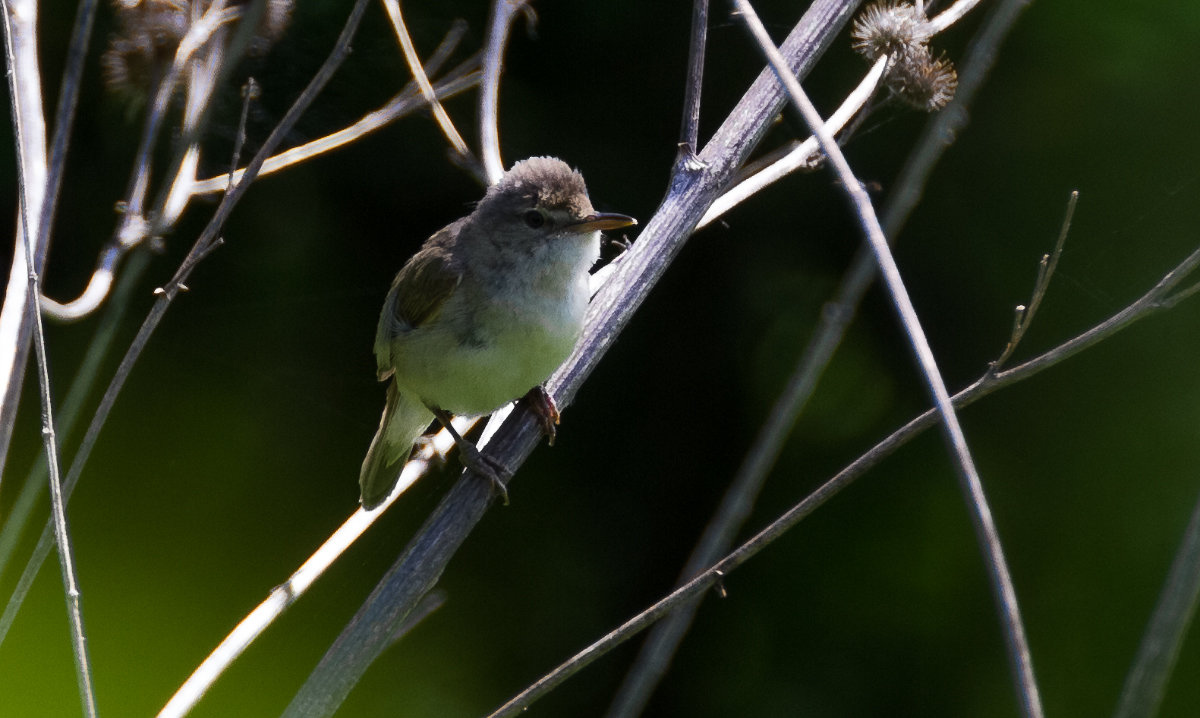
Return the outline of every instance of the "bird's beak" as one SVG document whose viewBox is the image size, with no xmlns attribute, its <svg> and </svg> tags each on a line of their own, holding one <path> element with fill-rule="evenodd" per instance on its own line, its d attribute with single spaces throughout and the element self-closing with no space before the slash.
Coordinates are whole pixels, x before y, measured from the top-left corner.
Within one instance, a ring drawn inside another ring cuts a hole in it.
<svg viewBox="0 0 1200 718">
<path fill-rule="evenodd" d="M 580 233 L 585 232 L 611 230 L 636 225 L 637 221 L 632 217 L 615 213 L 595 213 L 567 226 L 569 230 Z"/>
</svg>

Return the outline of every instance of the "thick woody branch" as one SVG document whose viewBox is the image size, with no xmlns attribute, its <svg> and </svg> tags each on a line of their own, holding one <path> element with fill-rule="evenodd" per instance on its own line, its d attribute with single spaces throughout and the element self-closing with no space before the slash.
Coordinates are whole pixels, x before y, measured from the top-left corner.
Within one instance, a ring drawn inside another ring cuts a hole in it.
<svg viewBox="0 0 1200 718">
<path fill-rule="evenodd" d="M 698 221 L 754 149 L 782 107 L 785 97 L 771 73 L 763 72 L 699 155 L 700 165 L 677 166 L 667 197 L 609 281 L 593 300 L 583 336 L 575 352 L 546 385 L 560 407 L 566 407 L 687 240 Z M 320 662 L 289 707 L 286 716 L 324 716 L 334 712 L 420 598 L 434 585 L 447 563 L 491 504 L 491 488 L 487 482 L 468 472 L 454 486 Z M 782 46 L 792 70 L 805 76 L 848 19 L 857 3 L 849 0 L 816 0 Z M 489 454 L 511 467 L 518 468 L 541 438 L 534 416 L 520 408 L 509 417 L 486 448 Z"/>
</svg>

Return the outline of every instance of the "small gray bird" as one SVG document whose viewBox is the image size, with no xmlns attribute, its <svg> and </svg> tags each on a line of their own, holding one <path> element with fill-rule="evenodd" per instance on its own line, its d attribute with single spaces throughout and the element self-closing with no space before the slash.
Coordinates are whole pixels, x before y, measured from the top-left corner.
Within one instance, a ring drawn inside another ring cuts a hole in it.
<svg viewBox="0 0 1200 718">
<path fill-rule="evenodd" d="M 541 385 L 571 352 L 580 334 L 589 298 L 588 271 L 600 255 L 600 232 L 637 224 L 630 216 L 594 212 L 582 176 L 557 158 L 537 157 L 518 162 L 487 192 L 474 211 L 432 235 L 396 275 L 382 309 L 374 345 L 379 381 L 389 381 L 382 420 L 362 465 L 360 480 L 362 506 L 370 511 L 389 495 L 415 443 L 435 417 L 452 432 L 464 464 L 491 479 L 503 495 L 504 466 L 483 456 L 449 426 L 450 415 L 485 415 L 528 393 L 551 440 L 558 411 Z"/>
</svg>

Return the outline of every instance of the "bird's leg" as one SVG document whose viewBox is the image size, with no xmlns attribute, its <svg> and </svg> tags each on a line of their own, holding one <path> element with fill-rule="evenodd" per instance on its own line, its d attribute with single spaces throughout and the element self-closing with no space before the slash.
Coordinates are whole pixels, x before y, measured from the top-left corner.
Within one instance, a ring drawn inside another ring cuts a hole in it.
<svg viewBox="0 0 1200 718">
<path fill-rule="evenodd" d="M 442 425 L 451 435 L 459 449 L 461 462 L 468 468 L 488 479 L 505 506 L 509 504 L 508 494 L 504 480 L 511 477 L 511 471 L 499 461 L 483 455 L 473 443 L 464 439 L 452 425 L 450 413 L 435 406 L 427 406 Z"/>
<path fill-rule="evenodd" d="M 524 398 L 530 408 L 538 418 L 541 430 L 547 436 L 549 445 L 553 447 L 556 436 L 556 427 L 560 422 L 560 415 L 555 402 L 542 385 L 538 385 L 529 391 Z"/>
</svg>

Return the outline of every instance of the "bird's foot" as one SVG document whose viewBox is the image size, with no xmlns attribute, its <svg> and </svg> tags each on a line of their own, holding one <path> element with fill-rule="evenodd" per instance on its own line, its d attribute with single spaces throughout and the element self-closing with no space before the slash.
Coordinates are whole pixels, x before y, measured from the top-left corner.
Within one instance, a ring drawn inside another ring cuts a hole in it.
<svg viewBox="0 0 1200 718">
<path fill-rule="evenodd" d="M 488 456 L 483 455 L 475 445 L 468 441 L 459 439 L 457 443 L 459 449 L 460 461 L 469 469 L 489 480 L 495 493 L 497 494 L 504 505 L 509 505 L 509 498 L 505 482 L 512 476 L 512 472 L 501 462 Z"/>
<path fill-rule="evenodd" d="M 463 438 L 453 426 L 449 412 L 434 406 L 427 406 L 452 437 L 459 450 L 460 458 L 465 467 L 488 479 L 504 505 L 509 505 L 509 499 L 506 484 L 507 479 L 511 478 L 512 472 L 498 460 L 483 455 L 473 443 Z"/>
<path fill-rule="evenodd" d="M 539 385 L 529 391 L 524 398 L 538 419 L 541 430 L 547 436 L 549 445 L 553 447 L 556 437 L 556 427 L 560 422 L 560 413 L 553 398 L 548 394 L 543 386 Z"/>
</svg>

